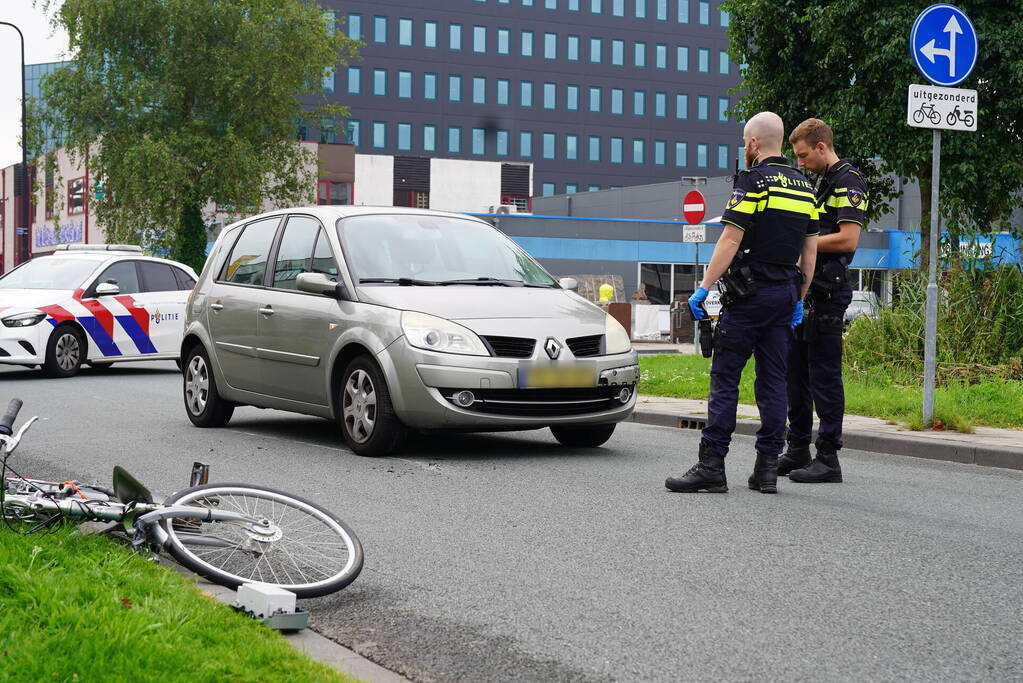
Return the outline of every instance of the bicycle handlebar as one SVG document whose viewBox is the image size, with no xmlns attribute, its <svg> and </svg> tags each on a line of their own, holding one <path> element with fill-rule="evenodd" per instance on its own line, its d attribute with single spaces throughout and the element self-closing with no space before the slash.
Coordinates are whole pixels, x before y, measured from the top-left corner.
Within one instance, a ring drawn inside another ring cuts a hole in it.
<svg viewBox="0 0 1023 683">
<path fill-rule="evenodd" d="M 11 400 L 2 418 L 0 418 L 0 435 L 11 436 L 13 432 L 12 429 L 14 422 L 23 404 L 22 400 L 16 398 Z"/>
</svg>

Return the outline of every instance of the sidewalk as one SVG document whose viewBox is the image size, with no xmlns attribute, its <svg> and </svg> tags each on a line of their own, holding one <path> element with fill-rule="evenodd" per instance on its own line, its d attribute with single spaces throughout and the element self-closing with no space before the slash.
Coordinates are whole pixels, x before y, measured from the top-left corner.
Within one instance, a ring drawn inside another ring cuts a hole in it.
<svg viewBox="0 0 1023 683">
<path fill-rule="evenodd" d="M 974 435 L 951 431 L 910 431 L 877 418 L 846 415 L 843 426 L 843 439 L 845 448 L 995 467 L 1023 470 L 1023 431 L 978 426 Z M 693 429 L 703 429 L 707 418 L 707 401 L 639 395 L 631 420 L 638 423 Z M 736 433 L 752 435 L 759 429 L 759 412 L 756 406 L 739 404 Z"/>
</svg>

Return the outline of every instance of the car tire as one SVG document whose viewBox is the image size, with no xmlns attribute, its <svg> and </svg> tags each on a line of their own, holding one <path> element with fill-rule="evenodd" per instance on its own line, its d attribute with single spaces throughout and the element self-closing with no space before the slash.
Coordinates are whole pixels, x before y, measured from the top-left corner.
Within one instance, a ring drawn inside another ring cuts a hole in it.
<svg viewBox="0 0 1023 683">
<path fill-rule="evenodd" d="M 189 352 L 183 373 L 183 395 L 187 415 L 194 425 L 201 428 L 226 426 L 232 416 L 236 405 L 220 397 L 216 384 L 216 380 L 209 357 L 204 347 L 200 345 L 195 347 Z"/>
<path fill-rule="evenodd" d="M 50 335 L 47 345 L 44 362 L 42 366 L 44 374 L 49 377 L 60 378 L 72 377 L 79 372 L 87 350 L 85 339 L 80 331 L 74 326 L 70 324 L 63 324 L 57 326 Z"/>
<path fill-rule="evenodd" d="M 339 419 L 343 436 L 348 447 L 360 456 L 373 457 L 384 456 L 396 450 L 407 437 L 408 430 L 400 421 L 393 408 L 388 387 L 380 369 L 370 357 L 362 355 L 353 359 L 344 371 L 337 401 Z"/>
<path fill-rule="evenodd" d="M 570 447 L 577 447 L 592 448 L 600 446 L 607 442 L 613 434 L 617 425 L 613 424 L 550 426 L 553 435 L 562 445 Z"/>
</svg>

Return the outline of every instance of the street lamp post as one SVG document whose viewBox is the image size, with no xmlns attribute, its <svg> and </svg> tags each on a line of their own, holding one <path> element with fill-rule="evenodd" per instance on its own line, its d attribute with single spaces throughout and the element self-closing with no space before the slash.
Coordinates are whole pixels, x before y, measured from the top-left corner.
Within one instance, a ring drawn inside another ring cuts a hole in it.
<svg viewBox="0 0 1023 683">
<path fill-rule="evenodd" d="M 17 26 L 11 23 L 0 21 L 0 25 L 10 26 L 18 32 L 21 46 L 21 79 L 22 94 L 21 103 L 21 117 L 22 133 L 21 137 L 22 157 L 22 187 L 21 204 L 22 208 L 21 215 L 24 232 L 21 238 L 20 261 L 27 261 L 30 257 L 30 218 L 29 214 L 30 208 L 30 191 L 27 146 L 26 94 L 25 83 L 25 44 L 23 34 Z M 17 240 L 15 240 L 15 247 L 17 252 Z"/>
</svg>

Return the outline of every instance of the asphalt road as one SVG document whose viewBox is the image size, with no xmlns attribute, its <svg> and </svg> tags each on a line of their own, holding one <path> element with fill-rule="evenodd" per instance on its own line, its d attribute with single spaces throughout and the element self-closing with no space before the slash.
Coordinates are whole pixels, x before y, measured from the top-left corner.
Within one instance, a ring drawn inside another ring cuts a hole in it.
<svg viewBox="0 0 1023 683">
<path fill-rule="evenodd" d="M 852 451 L 843 454 L 844 484 L 812 486 L 781 482 L 781 495 L 765 496 L 744 487 L 752 462 L 752 438 L 736 437 L 728 464 L 731 489 L 727 495 L 667 493 L 662 480 L 688 468 L 694 458 L 699 433 L 632 424 L 622 425 L 606 447 L 589 451 L 560 448 L 548 432 L 420 438 L 398 457 L 366 460 L 340 448 L 335 428 L 324 420 L 250 408 L 239 409 L 227 429 L 199 430 L 187 422 L 180 396 L 180 378 L 171 363 L 135 363 L 66 380 L 49 380 L 21 368 L 0 368 L 0 402 L 16 395 L 26 400 L 25 414 L 42 416 L 13 460 L 23 473 L 108 481 L 113 464 L 122 464 L 152 488 L 168 492 L 184 486 L 194 458 L 212 464 L 212 480 L 258 483 L 300 493 L 329 507 L 352 524 L 366 548 L 366 567 L 359 579 L 338 595 L 306 602 L 315 630 L 416 681 L 786 680 L 1023 680 L 1023 473 Z"/>
</svg>

